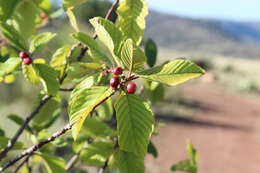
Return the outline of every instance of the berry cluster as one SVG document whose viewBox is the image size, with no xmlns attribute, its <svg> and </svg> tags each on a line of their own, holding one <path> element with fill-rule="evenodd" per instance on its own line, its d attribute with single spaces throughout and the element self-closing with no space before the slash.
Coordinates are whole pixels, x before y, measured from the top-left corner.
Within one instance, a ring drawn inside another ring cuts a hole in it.
<svg viewBox="0 0 260 173">
<path fill-rule="evenodd" d="M 32 59 L 25 51 L 21 51 L 19 54 L 20 59 L 21 58 L 25 65 L 30 65 L 31 64 L 33 60 Z"/>
<path fill-rule="evenodd" d="M 112 73 L 117 76 L 115 76 L 110 79 L 110 86 L 116 89 L 118 88 L 119 85 L 122 88 L 124 88 L 124 83 L 126 82 L 125 77 L 122 73 L 123 73 L 123 69 L 122 68 L 118 66 L 118 67 L 115 68 L 112 72 Z M 136 92 L 136 84 L 134 83 L 129 83 L 126 88 L 128 93 L 132 94 Z M 120 82 L 120 77 L 119 79 L 118 75 L 121 75 L 122 82 Z"/>
</svg>

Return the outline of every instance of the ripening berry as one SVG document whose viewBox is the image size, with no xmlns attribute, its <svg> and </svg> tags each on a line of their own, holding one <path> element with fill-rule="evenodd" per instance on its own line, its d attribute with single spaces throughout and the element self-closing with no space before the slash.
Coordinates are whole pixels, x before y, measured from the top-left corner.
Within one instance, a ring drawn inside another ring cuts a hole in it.
<svg viewBox="0 0 260 173">
<path fill-rule="evenodd" d="M 135 93 L 136 89 L 136 84 L 134 83 L 130 83 L 127 85 L 127 89 L 128 93 L 132 94 Z"/>
<path fill-rule="evenodd" d="M 116 75 L 121 75 L 123 71 L 124 70 L 120 67 L 118 66 L 113 70 L 113 74 Z"/>
<path fill-rule="evenodd" d="M 118 86 L 120 82 L 118 77 L 112 77 L 110 80 L 110 86 L 114 88 L 118 88 L 116 87 Z"/>
<path fill-rule="evenodd" d="M 40 16 L 42 19 L 46 19 L 47 17 L 45 13 L 43 11 L 40 15 Z"/>
<path fill-rule="evenodd" d="M 24 64 L 26 65 L 30 65 L 32 62 L 32 58 L 28 57 L 27 57 L 23 59 Z"/>
<path fill-rule="evenodd" d="M 21 51 L 19 54 L 19 56 L 22 60 L 23 59 L 25 58 L 28 57 L 27 53 L 25 51 Z"/>
</svg>

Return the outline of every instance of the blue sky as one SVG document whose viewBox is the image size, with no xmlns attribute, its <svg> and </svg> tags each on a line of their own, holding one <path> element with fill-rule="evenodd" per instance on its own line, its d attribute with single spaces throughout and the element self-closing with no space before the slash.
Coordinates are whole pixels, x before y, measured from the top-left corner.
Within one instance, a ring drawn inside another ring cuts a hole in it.
<svg viewBox="0 0 260 173">
<path fill-rule="evenodd" d="M 173 14 L 177 14 L 185 16 L 194 17 L 210 18 L 221 19 L 231 20 L 244 21 L 260 21 L 260 0 L 148 0 L 149 5 L 151 9 L 155 9 L 155 10 Z"/>
</svg>

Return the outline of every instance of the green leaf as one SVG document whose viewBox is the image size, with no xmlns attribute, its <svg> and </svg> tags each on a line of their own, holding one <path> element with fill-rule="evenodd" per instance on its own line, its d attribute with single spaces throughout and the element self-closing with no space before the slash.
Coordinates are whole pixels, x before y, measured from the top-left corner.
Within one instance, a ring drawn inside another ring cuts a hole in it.
<svg viewBox="0 0 260 173">
<path fill-rule="evenodd" d="M 95 87 L 87 88 L 83 90 L 77 94 L 72 95 L 70 100 L 69 107 L 69 111 L 70 123 L 77 123 L 73 126 L 72 131 L 73 138 L 76 139 L 86 117 L 95 109 L 96 105 L 100 103 L 103 100 L 111 95 L 113 91 L 112 88 L 103 87 L 99 86 L 101 87 Z"/>
<path fill-rule="evenodd" d="M 123 34 L 125 39 L 131 38 L 137 46 L 138 45 L 140 44 L 144 33 L 145 25 L 145 18 L 148 14 L 148 6 L 146 0 L 123 0 L 117 10 L 117 11 L 119 18 L 119 22 L 120 30 L 121 30 Z"/>
<path fill-rule="evenodd" d="M 44 32 L 46 33 L 42 33 L 34 37 L 32 41 L 31 40 L 30 49 L 30 53 L 34 53 L 43 49 L 48 43 L 48 42 L 56 36 L 56 34 L 53 34 L 49 32 Z"/>
<path fill-rule="evenodd" d="M 157 82 L 149 81 L 145 80 L 144 85 L 145 83 L 145 93 L 146 95 L 153 105 L 157 103 L 159 101 L 163 100 L 164 96 L 164 92 L 165 92 L 163 84 Z"/>
<path fill-rule="evenodd" d="M 158 153 L 157 149 L 151 141 L 150 142 L 148 145 L 148 151 L 147 152 L 153 155 L 154 158 L 157 158 L 158 157 Z"/>
<path fill-rule="evenodd" d="M 0 20 L 2 21 L 6 21 L 7 19 L 11 17 L 17 5 L 20 1 L 21 0 L 0 0 Z"/>
<path fill-rule="evenodd" d="M 119 151 L 116 155 L 115 157 L 119 167 L 120 173 L 145 173 L 145 171 L 144 160 L 142 159 L 137 155 L 133 153 L 123 151 Z"/>
<path fill-rule="evenodd" d="M 32 121 L 34 127 L 38 127 L 39 128 L 43 127 L 46 123 L 48 121 L 52 118 L 54 112 L 58 107 L 60 102 L 60 98 L 57 94 L 57 96 L 52 98 L 45 104 L 44 105 L 40 110 Z M 39 102 L 43 99 L 44 95 L 45 94 L 40 94 L 35 104 L 35 106 L 39 104 Z"/>
<path fill-rule="evenodd" d="M 37 33 L 36 25 L 40 22 L 37 21 L 40 21 L 40 15 L 41 11 L 35 4 L 32 0 L 28 1 L 21 1 L 15 10 L 14 15 L 12 22 L 14 25 L 14 26 L 22 36 L 25 40 L 26 40 L 32 36 L 33 35 Z"/>
<path fill-rule="evenodd" d="M 170 62 L 160 66 L 154 67 L 152 68 L 139 73 L 138 75 L 143 78 L 154 81 L 163 83 L 169 85 L 173 86 L 182 83 L 186 82 L 186 81 L 200 76 L 204 74 L 205 72 L 204 70 L 195 64 L 189 61 L 182 59 L 178 59 Z"/>
<path fill-rule="evenodd" d="M 8 143 L 9 140 L 10 139 L 3 136 L 0 136 L 0 152 L 5 148 Z M 21 150 L 26 149 L 27 145 L 26 147 L 26 144 L 23 143 L 18 141 L 18 142 L 15 143 L 13 148 L 11 149 L 16 150 Z"/>
<path fill-rule="evenodd" d="M 117 126 L 119 139 L 119 143 L 120 149 L 129 152 L 133 152 L 139 155 L 144 158 L 147 151 L 147 147 L 152 132 L 153 126 L 154 121 L 153 114 L 148 104 L 144 101 L 137 95 L 131 94 L 122 93 L 115 103 L 115 107 L 117 119 Z"/>
<path fill-rule="evenodd" d="M 130 39 L 126 40 L 122 48 L 121 56 L 122 66 L 126 68 L 127 69 L 131 69 L 131 67 L 133 71 L 137 71 L 144 68 L 144 64 L 146 63 L 146 57 L 143 52 L 140 48 L 135 46 L 132 40 L 133 39 Z"/>
<path fill-rule="evenodd" d="M 1 22 L 0 24 L 0 28 L 2 32 L 3 37 L 5 37 L 11 45 L 18 49 L 19 50 L 26 50 L 27 48 L 26 43 L 24 39 L 20 34 L 13 26 L 9 25 L 6 23 Z"/>
<path fill-rule="evenodd" d="M 90 19 L 90 22 L 93 26 L 98 36 L 98 39 L 109 49 L 111 53 L 114 57 L 117 63 L 120 64 L 120 59 L 119 61 L 118 57 L 120 54 L 121 43 L 123 39 L 122 34 L 118 28 L 110 21 L 108 21 L 103 18 L 99 17 L 95 17 L 95 18 Z"/>
<path fill-rule="evenodd" d="M 20 64 L 21 62 L 20 58 L 9 58 L 6 62 L 2 63 L 0 63 L 0 77 L 2 77 L 8 74 L 9 73 L 13 72 Z"/>
<path fill-rule="evenodd" d="M 68 9 L 67 12 L 69 19 L 70 22 L 73 28 L 76 32 L 79 32 L 80 31 L 77 23 L 76 18 L 72 10 Z"/>
<path fill-rule="evenodd" d="M 102 69 L 102 65 L 98 63 L 88 63 L 78 62 L 76 63 L 72 63 L 70 64 L 68 73 L 67 77 L 73 79 L 77 79 L 85 76 L 91 74 L 96 73 L 96 71 L 100 71 L 101 73 Z"/>
<path fill-rule="evenodd" d="M 171 171 L 184 171 L 190 173 L 197 173 L 197 168 L 192 165 L 191 166 L 190 160 L 184 160 L 186 161 L 181 161 L 177 164 L 176 164 L 171 167 Z"/>
<path fill-rule="evenodd" d="M 0 128 L 0 136 L 5 136 L 5 131 L 4 130 Z"/>
<path fill-rule="evenodd" d="M 64 0 L 63 4 L 63 8 L 66 12 L 68 9 L 72 9 L 81 4 L 85 2 L 87 2 L 87 0 Z"/>
<path fill-rule="evenodd" d="M 94 139 L 98 138 L 102 138 L 108 136 L 112 133 L 112 129 L 108 126 L 102 122 L 96 119 L 90 118 L 86 118 L 86 119 L 82 128 L 82 133 Z"/>
<path fill-rule="evenodd" d="M 95 74 L 95 75 L 90 76 L 86 78 L 77 85 L 75 87 L 71 94 L 70 103 L 70 104 L 74 104 L 73 102 L 76 100 L 80 93 L 81 92 L 88 88 L 90 88 L 99 80 L 100 76 L 99 74 Z"/>
<path fill-rule="evenodd" d="M 34 68 L 37 69 L 38 75 L 39 75 L 41 80 L 40 80 L 46 93 L 49 95 L 56 95 L 59 89 L 59 82 L 58 80 L 56 71 L 53 68 L 46 64 L 33 64 Z"/>
<path fill-rule="evenodd" d="M 187 146 L 187 152 L 189 155 L 194 165 L 195 164 L 196 166 L 198 159 L 198 154 L 196 150 L 193 146 L 191 142 L 189 142 Z"/>
<path fill-rule="evenodd" d="M 157 52 L 158 52 L 156 43 L 151 39 L 148 39 L 145 45 L 145 54 L 147 57 L 147 65 L 148 63 L 149 67 L 153 67 L 155 65 L 157 57 Z"/>
<path fill-rule="evenodd" d="M 53 55 L 51 60 L 50 65 L 58 72 L 59 76 L 62 76 L 64 71 L 65 65 L 67 62 L 67 57 L 70 51 L 71 47 L 70 45 L 67 45 L 62 47 L 57 50 L 56 51 Z"/>
<path fill-rule="evenodd" d="M 24 76 L 30 83 L 34 85 L 38 85 L 40 82 L 40 76 L 38 74 L 37 68 L 36 70 L 32 64 L 30 65 L 28 65 L 22 64 L 22 68 Z"/>
<path fill-rule="evenodd" d="M 56 109 L 53 114 L 51 118 L 46 122 L 44 123 L 43 128 L 44 129 L 46 129 L 52 126 L 56 121 L 60 115 L 61 113 L 61 109 Z"/>
<path fill-rule="evenodd" d="M 99 107 L 97 107 L 96 111 L 99 119 L 103 120 L 108 121 L 112 118 L 114 110 L 113 109 L 112 100 L 109 98 L 106 102 L 102 103 Z"/>
<path fill-rule="evenodd" d="M 108 64 L 109 65 L 111 65 L 111 61 L 110 60 L 107 56 L 103 54 L 101 50 L 100 50 L 97 42 L 90 36 L 81 32 L 76 33 L 72 34 L 73 37 L 79 41 L 87 46 L 88 46 L 90 53 L 90 54 L 93 59 L 93 60 L 97 60 L 99 62 L 104 62 Z"/>
<path fill-rule="evenodd" d="M 189 160 L 180 161 L 179 163 L 173 165 L 171 168 L 172 171 L 184 171 L 190 173 L 197 173 L 198 166 L 197 163 L 198 158 L 198 154 L 193 146 L 191 142 L 189 142 L 187 146 L 187 152 L 189 155 L 191 159 Z"/>
<path fill-rule="evenodd" d="M 103 141 L 99 141 L 101 142 L 97 142 L 90 144 L 88 144 L 86 148 L 82 151 L 80 155 L 80 159 L 82 159 L 84 164 L 90 166 L 103 166 L 106 161 L 112 154 L 114 151 L 114 142 L 110 142 L 110 141 L 107 142 Z"/>
<path fill-rule="evenodd" d="M 48 154 L 41 153 L 40 155 L 41 157 L 44 161 L 45 165 L 47 169 L 47 173 L 67 173 L 67 171 L 65 169 L 65 164 L 64 160 L 58 157 L 55 157 L 51 156 Z"/>
<path fill-rule="evenodd" d="M 9 115 L 8 114 L 8 119 L 12 120 L 14 122 L 18 125 L 21 126 L 23 123 L 24 125 L 24 119 L 17 115 L 13 114 Z M 31 127 L 29 126 L 31 125 L 27 125 L 25 129 L 27 131 L 32 134 L 33 134 L 33 131 Z"/>
<path fill-rule="evenodd" d="M 47 14 L 50 14 L 51 10 L 51 4 L 49 0 L 33 0 L 36 4 L 37 6 L 43 10 L 45 10 L 43 11 Z"/>
</svg>

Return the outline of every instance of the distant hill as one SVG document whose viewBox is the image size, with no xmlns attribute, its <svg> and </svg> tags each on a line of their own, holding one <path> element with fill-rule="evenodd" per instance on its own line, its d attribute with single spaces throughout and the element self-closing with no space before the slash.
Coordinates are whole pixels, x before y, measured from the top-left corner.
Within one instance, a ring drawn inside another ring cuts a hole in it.
<svg viewBox="0 0 260 173">
<path fill-rule="evenodd" d="M 260 58 L 260 22 L 258 23 L 226 21 L 217 20 L 201 19 L 195 19 L 165 14 L 160 13 L 152 11 L 149 15 L 147 19 L 147 28 L 145 33 L 145 37 L 151 37 L 162 47 L 168 48 L 173 50 L 190 52 L 214 54 L 219 54 L 229 56 L 243 57 L 250 58 Z"/>
</svg>

